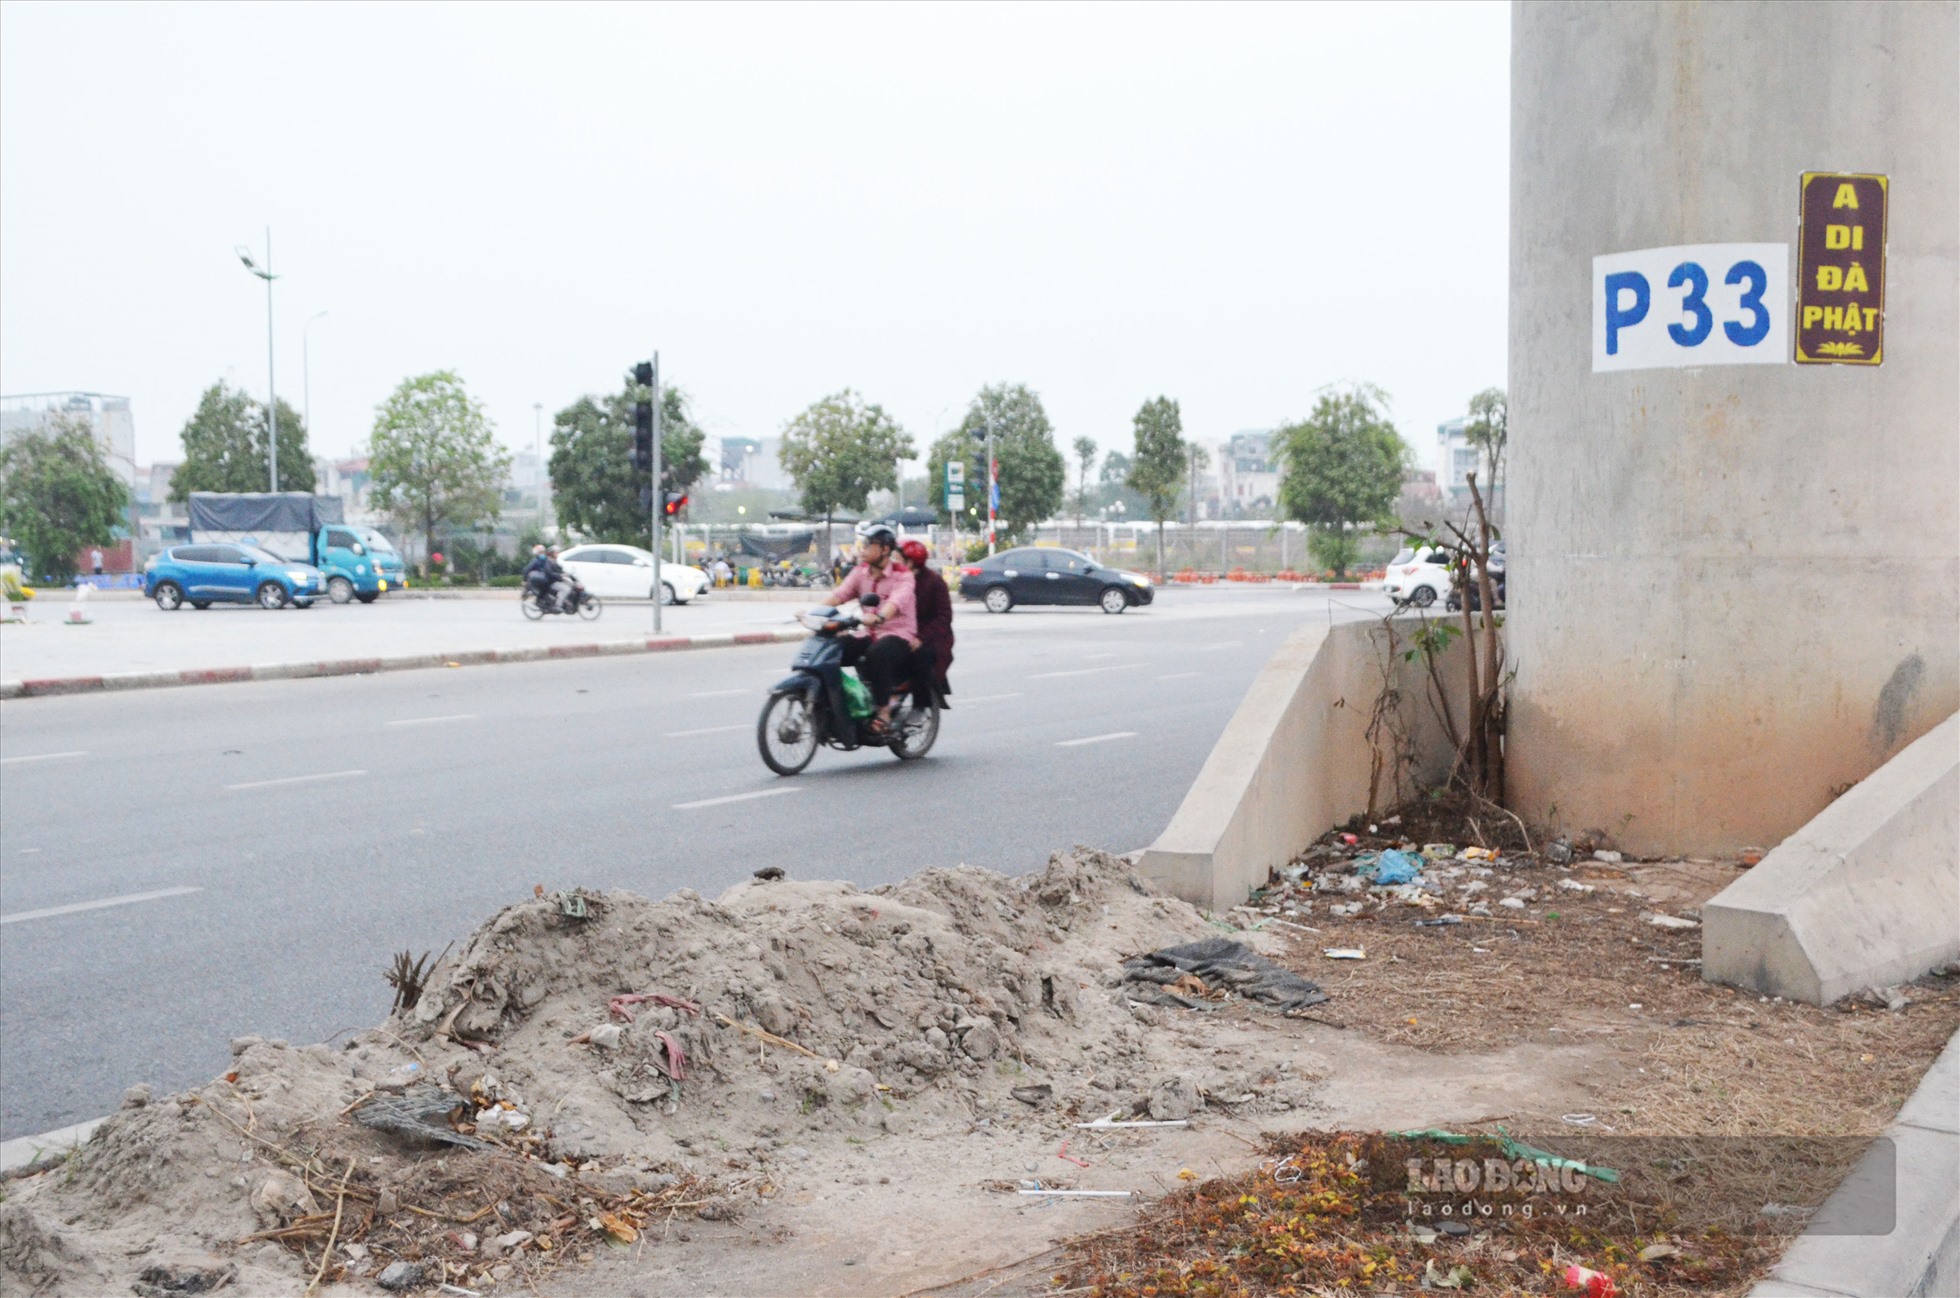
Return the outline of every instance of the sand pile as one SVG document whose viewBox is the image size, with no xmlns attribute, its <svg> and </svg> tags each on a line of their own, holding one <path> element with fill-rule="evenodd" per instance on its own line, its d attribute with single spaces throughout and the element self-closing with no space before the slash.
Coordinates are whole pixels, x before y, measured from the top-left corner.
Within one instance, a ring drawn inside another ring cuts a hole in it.
<svg viewBox="0 0 1960 1298">
<path fill-rule="evenodd" d="M 1189 905 L 1154 894 L 1121 859 L 1080 849 L 1021 879 L 970 868 L 930 870 L 886 889 L 786 880 L 744 882 L 712 902 L 686 890 L 656 903 L 627 892 L 551 894 L 507 907 L 434 968 L 416 1004 L 337 1047 L 239 1039 L 234 1072 L 195 1091 L 155 1101 L 136 1093 L 67 1166 L 15 1184 L 0 1211 L 0 1268 L 49 1293 L 189 1292 L 229 1275 L 243 1292 L 297 1291 L 320 1268 L 326 1281 L 491 1288 L 691 1212 L 719 1218 L 754 1210 L 795 1185 L 841 1175 L 851 1149 L 873 1139 L 940 1138 L 1014 1116 L 1131 1110 L 1186 1117 L 1214 1097 L 1240 1114 L 1298 1107 L 1308 1093 L 1271 1059 L 1191 1060 L 1155 1029 L 1178 1010 L 1136 1003 L 1123 984 L 1123 959 L 1219 931 Z M 387 1115 L 419 1109 L 471 1148 L 416 1140 L 414 1123 Z"/>
</svg>

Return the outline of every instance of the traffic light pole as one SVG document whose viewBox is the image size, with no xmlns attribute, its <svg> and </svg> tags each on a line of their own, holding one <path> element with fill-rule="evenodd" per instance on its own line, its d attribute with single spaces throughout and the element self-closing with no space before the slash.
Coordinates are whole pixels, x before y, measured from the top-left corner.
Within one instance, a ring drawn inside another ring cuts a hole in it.
<svg viewBox="0 0 1960 1298">
<path fill-rule="evenodd" d="M 994 453 L 994 434 L 993 421 L 990 414 L 986 421 L 986 440 L 987 480 L 984 486 L 987 494 L 988 508 L 988 555 L 994 555 L 996 548 L 996 510 L 995 497 L 997 480 Z"/>
<path fill-rule="evenodd" d="M 652 356 L 652 429 L 651 512 L 653 571 L 653 630 L 655 635 L 662 634 L 662 522 L 665 504 L 662 482 L 661 406 L 658 350 Z"/>
</svg>

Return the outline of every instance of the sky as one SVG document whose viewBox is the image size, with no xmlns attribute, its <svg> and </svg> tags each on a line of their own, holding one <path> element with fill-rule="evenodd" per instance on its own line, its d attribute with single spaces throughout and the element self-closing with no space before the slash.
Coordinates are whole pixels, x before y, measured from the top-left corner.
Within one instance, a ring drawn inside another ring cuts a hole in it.
<svg viewBox="0 0 1960 1298">
<path fill-rule="evenodd" d="M 1180 401 L 1186 435 L 1205 443 L 1307 414 L 1328 384 L 1379 383 L 1419 461 L 1434 468 L 1434 427 L 1506 377 L 1509 11 L 1504 4 L 812 4 L 48 4 L 11 0 L 0 8 L 0 393 L 88 390 L 132 398 L 140 463 L 179 459 L 178 434 L 204 389 L 221 378 L 263 399 L 267 384 L 266 293 L 233 250 L 272 243 L 276 385 L 284 400 L 309 407 L 315 456 L 356 454 L 386 394 L 409 375 L 456 370 L 514 450 L 532 446 L 536 415 L 618 386 L 633 362 L 655 350 L 710 435 L 770 436 L 809 403 L 847 386 L 885 407 L 925 449 L 985 383 L 1025 383 L 1041 396 L 1063 447 L 1081 435 L 1126 451 L 1136 408 L 1158 394 Z"/>
</svg>

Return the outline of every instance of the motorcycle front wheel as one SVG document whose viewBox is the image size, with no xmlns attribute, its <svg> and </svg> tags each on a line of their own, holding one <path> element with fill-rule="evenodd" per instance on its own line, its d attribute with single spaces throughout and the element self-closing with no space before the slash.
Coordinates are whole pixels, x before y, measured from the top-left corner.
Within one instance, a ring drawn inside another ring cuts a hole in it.
<svg viewBox="0 0 1960 1298">
<path fill-rule="evenodd" d="M 580 603 L 578 611 L 580 617 L 586 620 L 595 620 L 600 616 L 602 609 L 601 602 L 595 597 L 586 595 Z"/>
<path fill-rule="evenodd" d="M 769 769 L 782 776 L 792 776 L 806 768 L 813 758 L 818 745 L 817 725 L 809 707 L 808 695 L 794 691 L 775 694 L 766 702 L 758 721 L 757 738 L 760 755 Z"/>
</svg>

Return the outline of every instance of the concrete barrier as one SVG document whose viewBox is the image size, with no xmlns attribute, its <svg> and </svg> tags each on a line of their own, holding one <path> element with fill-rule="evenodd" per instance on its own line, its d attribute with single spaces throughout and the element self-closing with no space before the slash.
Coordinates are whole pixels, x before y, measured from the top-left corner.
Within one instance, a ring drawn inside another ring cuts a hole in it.
<svg viewBox="0 0 1960 1298">
<path fill-rule="evenodd" d="M 1838 798 L 1703 907 L 1703 976 L 1714 981 L 1822 1006 L 1867 987 L 1903 982 L 1960 956 L 1960 715 L 1955 715 L 1908 746 L 1878 770 Z"/>
<path fill-rule="evenodd" d="M 1375 748 L 1368 735 L 1374 704 L 1386 681 L 1397 691 L 1409 785 L 1439 783 L 1447 774 L 1453 752 L 1428 697 L 1427 675 L 1421 662 L 1404 662 L 1405 634 L 1415 619 L 1397 619 L 1398 639 L 1374 622 L 1307 626 L 1293 633 L 1257 676 L 1168 826 L 1139 859 L 1138 873 L 1193 904 L 1220 911 L 1238 903 L 1327 829 L 1367 810 Z M 1441 681 L 1462 685 L 1461 638 L 1437 663 Z M 1377 801 L 1392 804 L 1393 776 L 1385 768 Z M 1460 691 L 1449 702 L 1461 726 Z"/>
</svg>

